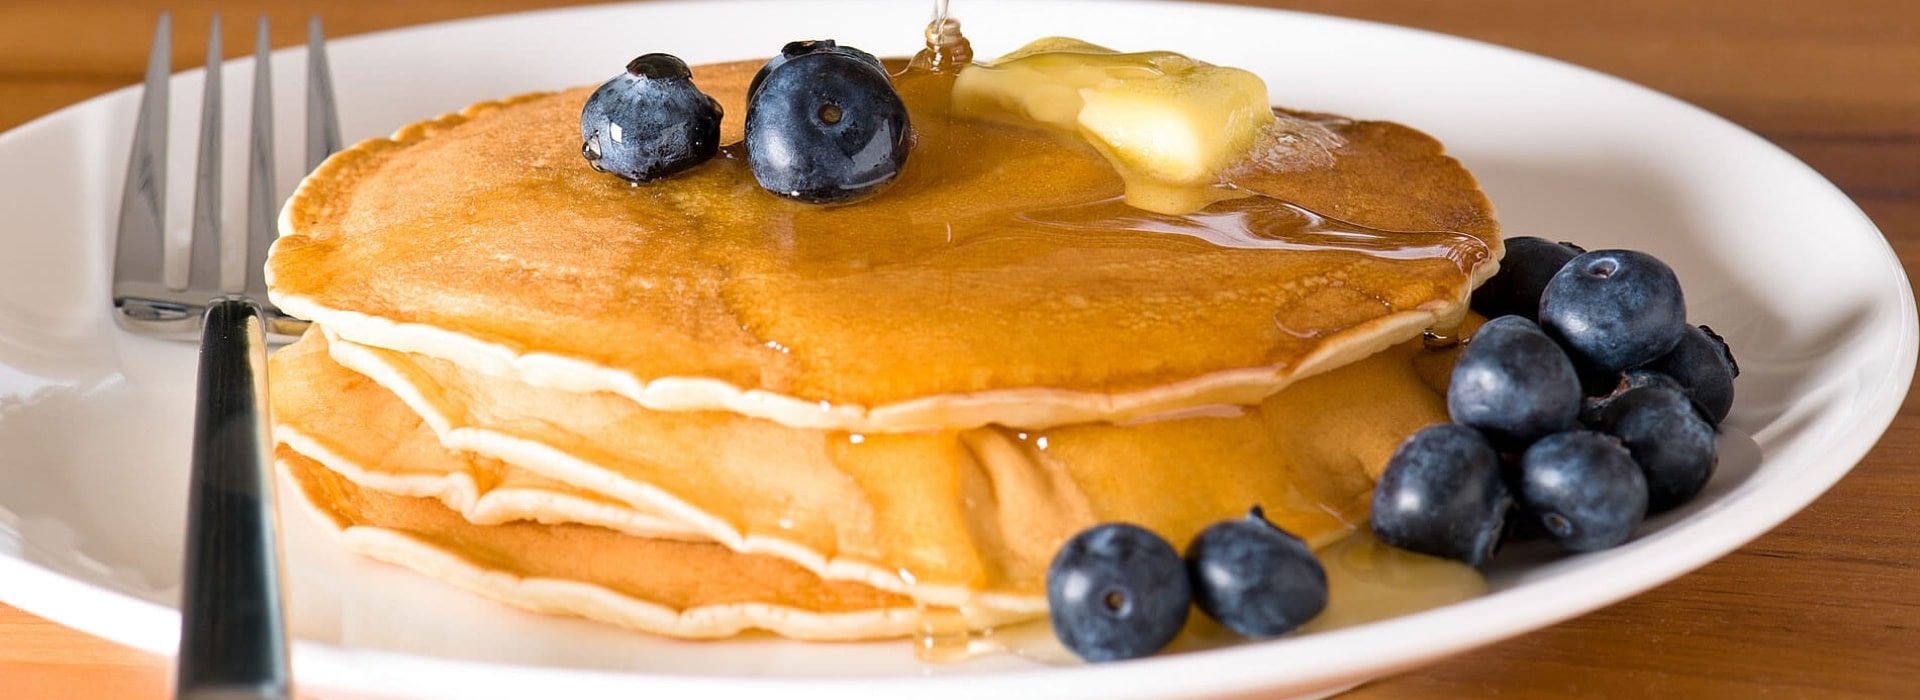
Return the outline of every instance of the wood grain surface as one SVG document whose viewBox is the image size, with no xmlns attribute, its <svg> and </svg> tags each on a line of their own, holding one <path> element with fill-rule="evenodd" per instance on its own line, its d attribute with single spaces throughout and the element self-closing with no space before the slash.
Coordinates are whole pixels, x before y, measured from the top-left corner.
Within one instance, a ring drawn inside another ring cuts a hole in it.
<svg viewBox="0 0 1920 700">
<path fill-rule="evenodd" d="M 1348 697 L 1755 697 L 1913 696 L 1920 693 L 1920 530 L 1914 523 L 1920 498 L 1920 417 L 1910 399 L 1883 440 L 1854 472 L 1809 509 L 1738 552 L 1656 590 L 1577 619 L 1361 688 Z M 1877 222 L 1913 275 L 1920 260 L 1920 3 L 1909 0 L 1735 0 L 1572 2 L 1531 0 L 1281 0 L 1244 3 L 1309 10 L 1432 29 L 1557 57 L 1652 86 L 1730 118 L 1796 154 L 1838 184 Z M 176 11 L 176 70 L 200 64 L 207 15 L 216 8 L 237 19 L 265 11 L 275 19 L 277 46 L 298 44 L 305 16 L 322 13 L 334 37 L 431 21 L 562 4 L 537 0 L 296 0 L 241 2 L 198 0 L 5 0 L 0 3 L 0 130 L 140 79 L 154 15 L 164 7 Z M 132 651 L 0 605 L 0 698 L 158 698 L 168 692 L 168 659 Z M 225 39 L 232 56 L 251 46 L 249 22 L 232 21 Z"/>
</svg>

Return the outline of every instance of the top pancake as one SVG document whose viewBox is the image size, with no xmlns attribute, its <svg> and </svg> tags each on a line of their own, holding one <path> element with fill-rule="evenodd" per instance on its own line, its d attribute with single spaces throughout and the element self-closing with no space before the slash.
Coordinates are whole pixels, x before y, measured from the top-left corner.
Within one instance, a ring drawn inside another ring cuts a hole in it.
<svg viewBox="0 0 1920 700">
<path fill-rule="evenodd" d="M 478 371 L 548 388 L 618 393 L 656 410 L 726 410 L 800 427 L 891 432 L 999 424 L 1033 428 L 1161 413 L 1204 404 L 1257 402 L 1298 378 L 1356 360 L 1459 314 L 1472 287 L 1491 273 L 1501 248 L 1490 206 L 1470 175 L 1429 136 L 1397 124 L 1312 117 L 1344 140 L 1328 167 L 1240 174 L 1235 183 L 1268 196 L 1218 202 L 1199 215 L 1244 226 L 1254 235 L 1230 242 L 1168 232 L 1183 223 L 1120 204 L 1122 184 L 1103 158 L 1080 142 L 1016 126 L 951 120 L 944 115 L 944 78 L 899 81 L 913 114 L 917 141 L 902 179 L 870 201 L 830 208 L 787 202 L 759 190 L 737 148 L 678 177 L 636 187 L 590 169 L 579 154 L 578 114 L 589 88 L 482 104 L 341 151 L 306 180 L 286 207 L 267 272 L 274 303 L 357 343 L 438 357 Z M 723 143 L 741 137 L 745 90 L 757 61 L 699 67 L 694 80 L 726 108 Z M 1340 221 L 1318 221 L 1287 202 Z"/>
</svg>

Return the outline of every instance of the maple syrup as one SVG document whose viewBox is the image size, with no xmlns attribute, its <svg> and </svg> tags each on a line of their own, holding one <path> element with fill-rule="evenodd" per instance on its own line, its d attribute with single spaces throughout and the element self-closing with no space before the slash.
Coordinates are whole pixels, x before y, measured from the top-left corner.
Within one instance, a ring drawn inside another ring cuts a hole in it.
<svg viewBox="0 0 1920 700">
<path fill-rule="evenodd" d="M 971 46 L 961 32 L 960 23 L 948 15 L 947 0 L 935 0 L 934 17 L 924 31 L 925 47 L 912 62 L 913 66 L 939 72 L 951 72 L 971 62 L 973 57 Z"/>
<path fill-rule="evenodd" d="M 1316 553 L 1327 573 L 1329 588 L 1328 607 L 1292 635 L 1302 635 L 1329 631 L 1443 606 L 1485 594 L 1487 585 L 1477 570 L 1460 563 L 1389 547 L 1362 530 Z M 1082 662 L 1059 642 L 1046 619 L 989 629 L 976 636 L 965 659 L 992 653 L 1009 653 L 1050 665 L 1078 664 Z M 1195 610 L 1187 625 L 1163 653 L 1184 653 L 1249 642 Z"/>
<path fill-rule="evenodd" d="M 1450 260 L 1463 272 L 1487 260 L 1485 245 L 1471 235 L 1446 231 L 1418 232 L 1382 231 L 1337 220 L 1259 190 L 1260 171 L 1283 172 L 1321 163 L 1340 140 L 1325 129 L 1299 119 L 1282 122 L 1253 157 L 1235 167 L 1247 190 L 1230 183 L 1201 198 L 1213 201 L 1201 210 L 1185 214 L 1158 213 L 1128 206 L 1121 196 L 1024 211 L 1014 217 L 1028 228 L 1093 237 L 1129 233 L 1184 237 L 1218 247 L 1269 250 L 1337 249 L 1394 259 L 1429 258 Z M 1389 547 L 1363 530 L 1317 552 L 1329 576 L 1329 606 L 1299 633 L 1325 631 L 1432 608 L 1484 594 L 1486 582 L 1472 567 Z M 1073 654 L 1060 645 L 1046 619 L 969 633 L 962 614 L 953 609 L 921 608 L 922 622 L 913 642 L 917 659 L 946 664 L 986 653 L 1011 653 L 1048 664 L 1078 663 Z M 948 12 L 948 0 L 936 0 L 933 19 L 925 30 L 926 47 L 896 79 L 905 95 L 924 80 L 935 86 L 915 102 L 940 104 L 939 127 L 926 143 L 951 158 L 951 137 L 940 132 L 954 127 L 945 96 L 927 100 L 927 93 L 950 92 L 952 74 L 972 61 L 971 48 Z M 1206 617 L 1197 613 L 1167 651 L 1176 653 L 1211 648 L 1245 641 Z M 1458 344 L 1458 327 L 1427 331 L 1424 339 L 1431 350 L 1449 349 Z M 1004 429 L 1014 439 L 1046 449 L 1048 436 Z M 1293 328 L 1277 317 L 1276 324 L 1290 334 L 1311 338 L 1323 330 L 1310 327 Z M 951 244 L 955 233 L 948 223 L 944 239 Z M 916 114 L 916 124 L 929 123 Z"/>
<path fill-rule="evenodd" d="M 914 653 L 918 660 L 928 663 L 949 664 L 966 660 L 974 654 L 973 637 L 962 611 L 954 608 L 921 606 L 916 607 L 921 617 L 912 640 Z"/>
</svg>

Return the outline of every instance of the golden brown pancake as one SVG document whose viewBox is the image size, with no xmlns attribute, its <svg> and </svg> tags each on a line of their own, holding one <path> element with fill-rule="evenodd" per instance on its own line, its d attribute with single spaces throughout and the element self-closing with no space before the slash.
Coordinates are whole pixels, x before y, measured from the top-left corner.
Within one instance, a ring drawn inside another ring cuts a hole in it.
<svg viewBox="0 0 1920 700">
<path fill-rule="evenodd" d="M 498 460 L 447 450 L 414 412 L 380 386 L 346 371 L 311 371 L 303 368 L 327 369 L 332 364 L 317 330 L 312 340 L 289 345 L 269 358 L 276 441 L 318 460 L 362 486 L 394 496 L 435 498 L 476 524 L 490 525 L 522 520 L 589 524 L 643 537 L 690 540 L 707 539 L 686 523 L 513 467 Z"/>
<path fill-rule="evenodd" d="M 405 566 L 512 605 L 543 612 L 581 616 L 634 629 L 685 638 L 719 637 L 758 627 L 801 639 L 847 639 L 898 636 L 912 631 L 920 616 L 909 599 L 851 582 L 830 582 L 778 557 L 739 554 L 696 535 L 686 526 L 534 475 L 493 459 L 443 448 L 419 418 L 377 384 L 332 364 L 319 336 L 288 347 L 272 358 L 278 460 L 296 495 L 334 531 L 350 551 Z M 976 617 L 976 627 L 1006 621 L 1006 617 Z M 666 528 L 667 538 L 653 536 L 654 528 Z"/>
<path fill-rule="evenodd" d="M 801 427 L 887 432 L 1011 425 L 1033 428 L 1150 415 L 1202 405 L 1256 403 L 1298 378 L 1346 364 L 1457 316 L 1471 287 L 1492 272 L 1500 247 L 1490 206 L 1467 172 L 1426 135 L 1398 124 L 1313 116 L 1344 141 L 1327 168 L 1237 174 L 1240 187 L 1271 196 L 1227 200 L 1185 219 L 1141 212 L 1120 203 L 1121 183 L 1102 157 L 1083 144 L 1030 128 L 948 119 L 940 110 L 945 82 L 908 76 L 899 85 L 914 113 L 917 145 L 899 182 L 869 201 L 831 208 L 792 203 L 759 191 L 736 147 L 686 174 L 638 187 L 589 169 L 579 154 L 578 114 L 588 88 L 486 103 L 358 145 L 328 160 L 288 203 L 268 270 L 274 302 L 356 343 L 428 355 L 514 381 L 575 392 L 610 392 L 659 410 L 724 410 Z M 745 87 L 757 62 L 698 67 L 695 81 L 726 108 L 723 142 L 739 139 Z M 1215 223 L 1247 234 L 1221 240 Z"/>
<path fill-rule="evenodd" d="M 846 580 L 907 594 L 926 604 L 964 608 L 984 616 L 1031 615 L 1044 611 L 1044 568 L 1061 541 L 1093 523 L 1118 520 L 1140 523 L 1179 543 L 1205 526 L 1260 503 L 1274 522 L 1314 543 L 1338 537 L 1365 517 L 1367 493 L 1388 455 L 1405 435 L 1446 415 L 1430 379 L 1436 355 L 1411 343 L 1301 382 L 1256 407 L 1228 408 L 1131 424 L 1091 424 L 1034 431 L 992 428 L 901 435 L 865 435 L 797 428 L 723 412 L 649 412 L 622 397 L 539 389 L 460 369 L 445 361 L 327 340 L 317 333 L 275 356 L 276 430 L 282 439 L 318 453 L 349 455 L 337 461 L 367 464 L 386 454 L 439 454 L 410 460 L 415 463 L 450 462 L 478 472 L 503 466 L 678 522 L 734 551 L 778 556 L 829 580 Z M 551 522 L 575 520 L 570 502 L 555 501 L 522 517 Z M 392 473 L 394 466 L 335 471 Z M 389 450 L 387 440 L 419 449 Z"/>
<path fill-rule="evenodd" d="M 777 557 L 738 554 L 718 544 L 646 538 L 585 525 L 518 522 L 478 526 L 432 498 L 399 496 L 363 487 L 282 444 L 275 453 L 282 474 L 292 482 L 294 496 L 324 519 L 351 552 L 405 566 L 504 603 L 538 612 L 579 616 L 642 631 L 684 638 L 726 637 L 757 627 L 799 639 L 854 639 L 905 635 L 915 628 L 920 616 L 909 600 L 852 582 L 829 582 Z"/>
</svg>

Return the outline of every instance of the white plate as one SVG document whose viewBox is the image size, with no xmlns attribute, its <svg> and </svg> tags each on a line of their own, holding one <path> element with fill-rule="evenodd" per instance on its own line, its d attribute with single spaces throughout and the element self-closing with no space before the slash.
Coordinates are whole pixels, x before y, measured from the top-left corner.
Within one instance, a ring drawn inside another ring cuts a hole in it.
<svg viewBox="0 0 1920 700">
<path fill-rule="evenodd" d="M 1481 178 L 1509 232 L 1653 251 L 1679 270 L 1695 321 L 1710 323 L 1730 339 L 1744 368 L 1720 474 L 1695 504 L 1650 522 L 1634 542 L 1607 552 L 1555 559 L 1533 550 L 1505 558 L 1490 576 L 1496 593 L 1466 603 L 1343 631 L 1101 667 L 1043 669 L 1006 656 L 942 668 L 917 665 L 904 643 L 806 644 L 767 639 L 685 644 L 509 610 L 390 567 L 344 557 L 303 517 L 288 518 L 296 676 L 307 689 L 331 694 L 484 697 L 778 691 L 809 696 L 908 691 L 916 696 L 1085 695 L 1108 697 L 1311 691 L 1339 687 L 1553 623 L 1648 589 L 1725 554 L 1789 517 L 1838 480 L 1882 434 L 1907 391 L 1915 364 L 1916 322 L 1910 286 L 1889 247 L 1859 209 L 1812 170 L 1754 135 L 1692 106 L 1614 78 L 1527 54 L 1435 34 L 1302 14 L 1200 5 L 963 0 L 955 9 L 981 55 L 994 55 L 1042 34 L 1070 34 L 1120 48 L 1170 48 L 1263 74 L 1277 103 L 1409 123 L 1435 134 Z M 161 654 L 174 646 L 193 348 L 120 334 L 107 317 L 109 249 L 137 94 L 126 89 L 58 112 L 0 137 L 0 483 L 0 600 L 82 630 Z M 356 140 L 485 98 L 600 81 L 641 51 L 671 51 L 693 62 L 765 56 L 790 39 L 829 36 L 887 55 L 913 52 L 928 11 L 924 2 L 654 3 L 556 11 L 448 23 L 336 41 L 331 50 L 346 137 Z M 200 71 L 174 78 L 172 224 L 186 229 Z M 283 195 L 299 175 L 302 52 L 275 54 Z M 227 124 L 245 124 L 250 60 L 227 65 Z M 236 129 L 226 143 L 227 173 L 243 173 L 243 135 Z M 226 202 L 245 201 L 233 177 Z"/>
</svg>

